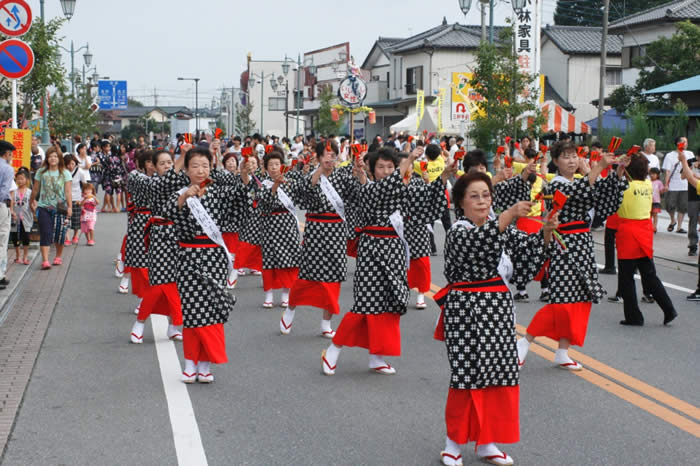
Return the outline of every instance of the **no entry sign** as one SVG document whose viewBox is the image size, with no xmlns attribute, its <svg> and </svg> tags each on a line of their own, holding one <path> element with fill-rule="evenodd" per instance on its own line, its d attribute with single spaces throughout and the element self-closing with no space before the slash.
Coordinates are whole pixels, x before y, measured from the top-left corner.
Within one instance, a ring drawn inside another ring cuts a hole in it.
<svg viewBox="0 0 700 466">
<path fill-rule="evenodd" d="M 10 39 L 0 43 L 0 75 L 10 79 L 19 79 L 28 75 L 31 71 L 34 65 L 34 55 L 32 50 L 27 44 L 20 40 L 14 39 Z"/>
<path fill-rule="evenodd" d="M 20 36 L 24 34 L 30 29 L 32 22 L 32 14 L 31 9 L 25 0 L 0 0 L 0 33 L 10 36 Z"/>
</svg>

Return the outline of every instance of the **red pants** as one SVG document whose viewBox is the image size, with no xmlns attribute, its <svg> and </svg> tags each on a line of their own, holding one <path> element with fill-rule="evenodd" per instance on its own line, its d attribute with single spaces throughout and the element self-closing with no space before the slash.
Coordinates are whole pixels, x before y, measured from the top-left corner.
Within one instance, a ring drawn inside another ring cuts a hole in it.
<svg viewBox="0 0 700 466">
<path fill-rule="evenodd" d="M 400 314 L 387 313 L 375 315 L 365 315 L 348 312 L 344 316 L 336 331 L 336 334 L 332 341 L 334 345 L 339 346 L 361 347 L 369 350 L 370 354 L 390 356 L 400 356 L 401 352 L 400 319 Z"/>
<path fill-rule="evenodd" d="M 563 338 L 569 339 L 571 345 L 579 346 L 583 346 L 587 331 L 587 327 L 592 304 L 591 302 L 580 302 L 576 303 L 549 304 L 540 309 L 533 318 L 527 329 L 527 333 L 533 336 L 545 336 L 557 341 Z"/>
<path fill-rule="evenodd" d="M 327 311 L 336 315 L 340 313 L 339 304 L 340 286 L 340 282 L 319 282 L 297 279 L 290 290 L 289 303 L 289 308 L 295 308 L 299 306 L 313 306 Z"/>
<path fill-rule="evenodd" d="M 239 241 L 238 246 L 238 250 L 235 257 L 234 267 L 238 269 L 242 268 L 246 268 L 258 271 L 263 271 L 261 246 L 255 245 L 243 241 Z"/>
<path fill-rule="evenodd" d="M 225 244 L 230 254 L 237 254 L 239 242 L 239 237 L 238 233 L 228 232 L 224 232 L 222 235 Z"/>
<path fill-rule="evenodd" d="M 192 360 L 196 364 L 202 361 L 207 361 L 217 364 L 228 363 L 225 344 L 225 337 L 223 324 L 215 324 L 209 326 L 193 328 L 184 328 L 182 333 L 183 335 L 183 347 L 185 359 Z"/>
<path fill-rule="evenodd" d="M 169 283 L 149 287 L 145 294 L 141 303 L 137 320 L 142 321 L 146 320 L 151 314 L 170 316 L 172 325 L 178 326 L 183 324 L 180 296 L 175 283 Z"/>
<path fill-rule="evenodd" d="M 410 265 L 407 273 L 408 285 L 410 289 L 417 289 L 421 293 L 426 293 L 430 291 L 431 277 L 430 257 L 426 256 L 410 260 Z"/>
<path fill-rule="evenodd" d="M 266 291 L 277 289 L 291 289 L 298 276 L 298 267 L 293 268 L 275 269 L 262 269 L 263 289 Z"/>
<path fill-rule="evenodd" d="M 450 388 L 448 393 L 445 414 L 447 437 L 458 444 L 465 444 L 474 440 L 478 446 L 490 443 L 515 443 L 519 441 L 519 386 L 501 386 L 470 390 Z"/>
<path fill-rule="evenodd" d="M 129 270 L 132 286 L 132 294 L 133 294 L 141 298 L 144 298 L 150 287 L 148 276 L 148 268 L 135 268 L 131 267 Z"/>
</svg>

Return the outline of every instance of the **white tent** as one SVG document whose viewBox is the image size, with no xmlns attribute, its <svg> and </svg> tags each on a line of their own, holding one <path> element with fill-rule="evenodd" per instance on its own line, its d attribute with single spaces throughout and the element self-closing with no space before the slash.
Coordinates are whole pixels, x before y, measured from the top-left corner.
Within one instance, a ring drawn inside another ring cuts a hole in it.
<svg viewBox="0 0 700 466">
<path fill-rule="evenodd" d="M 393 132 L 398 133 L 402 132 L 406 134 L 422 134 L 424 130 L 430 133 L 438 133 L 438 110 L 437 106 L 427 106 L 419 126 L 416 129 L 417 114 L 414 112 L 409 114 L 407 117 L 391 126 L 390 129 Z M 450 114 L 443 109 L 442 119 L 443 121 L 443 133 L 452 134 L 460 134 L 463 130 L 458 121 L 454 121 L 450 119 Z"/>
</svg>

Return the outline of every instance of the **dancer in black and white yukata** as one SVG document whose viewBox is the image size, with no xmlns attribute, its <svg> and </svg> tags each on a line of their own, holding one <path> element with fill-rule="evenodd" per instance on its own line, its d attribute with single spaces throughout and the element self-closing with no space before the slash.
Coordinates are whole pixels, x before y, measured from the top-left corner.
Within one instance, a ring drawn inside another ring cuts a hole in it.
<svg viewBox="0 0 700 466">
<path fill-rule="evenodd" d="M 323 337 L 332 339 L 335 334 L 331 327 L 331 316 L 339 314 L 340 283 L 346 280 L 347 268 L 347 246 L 348 232 L 345 220 L 344 202 L 352 201 L 359 193 L 360 184 L 353 175 L 353 164 L 336 169 L 339 146 L 333 141 L 317 146 L 316 153 L 320 154 L 319 165 L 312 174 L 302 178 L 300 186 L 303 207 L 306 207 L 306 222 L 304 232 L 299 277 L 290 291 L 289 306 L 283 313 L 279 324 L 280 332 L 285 335 L 290 333 L 295 313 L 295 308 L 299 306 L 312 306 L 323 309 L 320 332 Z"/>
<path fill-rule="evenodd" d="M 145 188 L 152 213 L 145 227 L 145 239 L 148 256 L 148 272 L 149 286 L 140 305 L 137 319 L 131 330 L 131 343 L 143 343 L 144 321 L 152 314 L 166 315 L 171 320 L 166 335 L 172 340 L 182 341 L 182 333 L 177 327 L 183 324 L 180 298 L 176 284 L 178 244 L 175 235 L 173 221 L 163 216 L 163 210 L 173 193 L 189 184 L 187 177 L 181 172 L 184 161 L 183 157 L 179 158 L 173 170 L 173 158 L 169 152 L 161 150 L 153 153 L 152 160 L 157 172 L 153 177 L 138 181 L 146 184 Z"/>
<path fill-rule="evenodd" d="M 447 179 L 456 172 L 456 164 L 445 169 L 440 177 L 430 184 L 411 184 L 410 179 L 414 161 L 422 154 L 424 148 L 418 147 L 409 157 L 405 157 L 399 164 L 399 155 L 392 149 L 384 148 L 369 156 L 369 165 L 374 181 L 368 182 L 359 160 L 355 162 L 354 173 L 363 185 L 360 195 L 364 225 L 360 239 L 353 289 L 353 307 L 343 318 L 329 347 L 323 351 L 321 360 L 322 370 L 325 375 L 334 375 L 338 357 L 343 346 L 353 346 L 365 348 L 369 353 L 369 368 L 375 372 L 388 375 L 397 373 L 395 369 L 385 361 L 384 356 L 401 356 L 400 317 L 406 313 L 409 291 L 406 272 L 410 256 L 408 245 L 405 239 L 403 219 L 408 211 L 424 226 L 434 215 L 434 206 L 441 204 Z"/>
<path fill-rule="evenodd" d="M 273 291 L 277 289 L 281 290 L 281 307 L 287 308 L 289 299 L 289 291 L 298 277 L 299 265 L 301 251 L 299 229 L 295 205 L 299 202 L 300 182 L 299 176 L 302 172 L 290 173 L 286 181 L 282 169 L 284 165 L 284 157 L 281 152 L 274 150 L 265 155 L 263 162 L 267 176 L 258 187 L 258 206 L 261 216 L 261 241 L 263 268 L 262 275 L 265 294 L 263 308 L 272 308 L 274 303 Z M 246 185 L 251 182 L 247 175 L 241 178 Z"/>
<path fill-rule="evenodd" d="M 527 201 L 518 202 L 495 218 L 490 214 L 495 194 L 490 178 L 484 173 L 474 172 L 461 176 L 452 190 L 457 221 L 447 233 L 445 251 L 445 276 L 449 284 L 434 296 L 442 310 L 434 338 L 445 341 L 451 374 L 445 413 L 447 436 L 445 449 L 441 454 L 442 463 L 449 466 L 462 465 L 461 449 L 467 442 L 476 441 L 476 454 L 487 462 L 506 465 L 513 464 L 512 458 L 498 449 L 495 443 L 514 443 L 519 441 L 519 372 L 517 355 L 514 305 L 506 280 L 520 276 L 520 281 L 530 281 L 545 261 L 545 248 L 557 223 L 556 214 L 539 233 L 528 235 L 511 225 L 515 219 L 527 215 L 533 203 Z"/>
<path fill-rule="evenodd" d="M 125 250 L 124 273 L 129 273 L 131 279 L 132 293 L 142 299 L 145 295 L 149 287 L 148 272 L 148 257 L 145 247 L 144 237 L 145 233 L 145 227 L 151 215 L 148 192 L 148 182 L 155 172 L 155 168 L 153 164 L 151 151 L 142 151 L 137 156 L 137 163 L 138 169 L 131 172 L 127 180 L 126 189 L 132 205 L 132 209 L 130 213 L 131 219 L 128 225 Z M 137 337 L 132 334 L 131 339 L 135 344 L 139 342 Z M 133 313 L 138 314 L 141 300 Z"/>
<path fill-rule="evenodd" d="M 248 194 L 249 198 L 245 213 L 241 218 L 240 223 L 239 238 L 234 266 L 237 270 L 237 276 L 243 276 L 250 274 L 258 276 L 262 274 L 262 249 L 260 244 L 261 238 L 261 228 L 260 209 L 258 208 L 257 189 L 257 183 L 248 188 Z M 259 160 L 254 154 L 243 158 L 244 164 L 249 164 L 249 172 L 258 179 L 262 177 L 262 173 L 259 169 Z"/>
<path fill-rule="evenodd" d="M 530 343 L 538 336 L 546 336 L 559 342 L 554 361 L 559 368 L 577 371 L 582 369 L 582 365 L 568 357 L 569 345 L 584 346 L 590 312 L 593 302 L 598 303 L 606 293 L 598 281 L 598 273 L 593 250 L 593 242 L 589 227 L 591 220 L 589 213 L 593 208 L 600 217 L 606 218 L 616 212 L 629 185 L 627 179 L 612 171 L 604 178 L 598 177 L 613 161 L 615 156 L 611 153 L 603 154 L 601 160 L 590 168 L 586 159 L 578 157 L 574 143 L 566 143 L 559 152 L 553 152 L 553 160 L 560 174 L 542 189 L 545 194 L 551 195 L 558 190 L 569 197 L 558 215 L 561 222 L 557 230 L 563 237 L 563 245 L 552 249 L 549 271 L 550 303 L 539 310 L 530 323 L 525 337 L 518 341 L 518 352 L 520 364 L 524 364 Z M 583 178 L 573 179 L 577 169 L 584 173 Z"/>
<path fill-rule="evenodd" d="M 235 216 L 227 221 L 222 227 L 222 233 L 228 252 L 235 257 L 238 253 L 239 237 L 240 224 L 242 216 Z M 229 151 L 223 158 L 223 167 L 226 173 L 230 174 L 230 176 L 238 176 L 239 171 L 238 162 L 238 154 Z M 234 289 L 237 283 L 238 273 L 234 267 L 227 279 L 227 289 Z"/>
<path fill-rule="evenodd" d="M 210 364 L 222 364 L 228 361 L 225 344 L 224 324 L 235 304 L 235 297 L 227 291 L 226 280 L 231 266 L 219 227 L 231 217 L 242 213 L 247 202 L 246 190 L 240 181 L 229 184 L 213 181 L 210 177 L 213 161 L 209 150 L 197 147 L 189 150 L 184 157 L 184 165 L 190 181 L 189 187 L 180 190 L 172 196 L 163 211 L 163 215 L 175 222 L 175 230 L 179 244 L 177 282 L 181 300 L 184 325 L 183 332 L 183 346 L 185 362 L 182 380 L 186 383 L 211 383 L 214 379 Z"/>
</svg>

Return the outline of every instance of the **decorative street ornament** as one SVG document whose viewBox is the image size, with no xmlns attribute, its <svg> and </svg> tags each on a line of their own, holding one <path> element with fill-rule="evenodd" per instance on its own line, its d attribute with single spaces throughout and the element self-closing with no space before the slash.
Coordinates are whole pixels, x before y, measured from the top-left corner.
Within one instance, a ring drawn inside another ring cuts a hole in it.
<svg viewBox="0 0 700 466">
<path fill-rule="evenodd" d="M 338 90 L 338 96 L 341 102 L 347 106 L 352 107 L 361 106 L 367 95 L 367 86 L 360 76 L 360 70 L 354 61 L 354 57 L 351 58 L 347 65 L 348 71 L 348 76 L 340 82 Z"/>
</svg>

